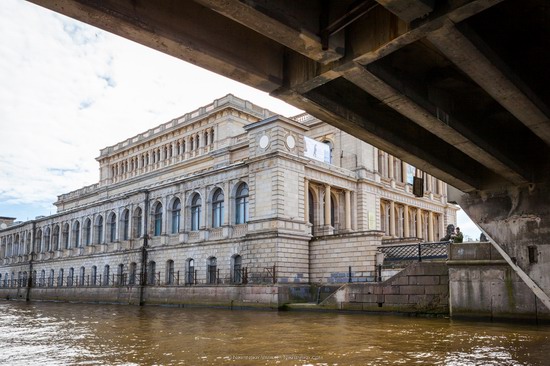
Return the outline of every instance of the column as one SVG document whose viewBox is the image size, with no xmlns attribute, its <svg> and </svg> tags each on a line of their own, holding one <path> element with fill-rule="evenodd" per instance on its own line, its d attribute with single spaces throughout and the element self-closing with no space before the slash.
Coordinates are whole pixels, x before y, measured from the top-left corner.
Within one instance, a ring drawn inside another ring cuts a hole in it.
<svg viewBox="0 0 550 366">
<path fill-rule="evenodd" d="M 417 208 L 417 229 L 416 227 L 417 231 L 416 237 L 421 238 L 423 237 L 422 228 L 422 210 L 419 208 Z"/>
<path fill-rule="evenodd" d="M 324 222 L 326 226 L 330 226 L 331 224 L 331 214 L 330 216 L 331 210 L 331 198 L 330 200 L 331 186 L 329 185 L 325 185 L 325 205 L 324 210 L 325 208 L 324 217 Z"/>
<path fill-rule="evenodd" d="M 204 150 L 204 148 L 203 150 L 204 144 L 203 131 L 199 131 L 196 136 L 197 140 L 197 149 L 198 153 L 196 154 L 202 154 Z"/>
<path fill-rule="evenodd" d="M 410 231 L 409 220 L 410 222 L 409 213 L 409 207 L 408 205 L 404 205 L 404 237 L 410 237 Z"/>
<path fill-rule="evenodd" d="M 308 197 L 309 189 L 309 182 L 306 178 L 304 181 L 304 219 L 305 223 L 308 223 L 309 221 L 309 195 Z"/>
<path fill-rule="evenodd" d="M 345 230 L 351 230 L 351 193 L 349 190 L 345 190 Z"/>
<path fill-rule="evenodd" d="M 388 164 L 388 176 L 390 179 L 394 179 L 394 159 L 393 155 L 389 155 Z"/>
<path fill-rule="evenodd" d="M 190 153 L 188 153 L 192 150 L 192 146 L 190 144 L 190 140 L 189 136 L 185 136 L 187 137 L 184 137 L 185 146 L 184 159 L 188 159 Z"/>
<path fill-rule="evenodd" d="M 395 237 L 396 235 L 396 229 L 395 224 L 396 220 L 395 207 L 395 203 L 394 201 L 390 201 L 390 236 Z"/>
<path fill-rule="evenodd" d="M 433 212 L 430 211 L 429 213 L 428 220 L 428 240 L 429 242 L 433 242 L 434 240 L 434 234 L 433 217 Z"/>
<path fill-rule="evenodd" d="M 207 188 L 205 187 L 199 190 L 201 194 L 201 204 L 200 221 L 199 230 L 202 230 L 210 226 L 210 223 L 208 222 L 207 221 L 209 217 L 207 210 L 210 206 L 209 202 L 207 199 Z"/>
<path fill-rule="evenodd" d="M 223 221 L 222 225 L 225 225 L 223 226 L 229 225 L 231 221 L 234 223 L 234 219 L 235 218 L 229 217 L 234 215 L 234 208 L 233 206 L 234 200 L 231 195 L 231 186 L 229 181 L 224 182 L 224 204 Z"/>
</svg>

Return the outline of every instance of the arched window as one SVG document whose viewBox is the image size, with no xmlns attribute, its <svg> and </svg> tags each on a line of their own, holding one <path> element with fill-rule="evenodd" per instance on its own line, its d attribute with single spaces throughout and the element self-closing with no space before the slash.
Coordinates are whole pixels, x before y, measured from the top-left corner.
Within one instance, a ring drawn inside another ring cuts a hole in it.
<svg viewBox="0 0 550 366">
<path fill-rule="evenodd" d="M 63 269 L 59 269 L 58 277 L 58 281 L 57 286 L 59 287 L 63 286 L 64 280 L 64 271 Z"/>
<path fill-rule="evenodd" d="M 50 251 L 52 250 L 51 246 L 50 233 L 50 229 L 51 228 L 47 227 L 44 232 L 45 232 L 44 237 L 44 246 L 46 251 Z"/>
<path fill-rule="evenodd" d="M 427 212 L 423 212 L 422 215 L 422 225 L 423 235 L 422 237 L 426 242 L 429 238 L 429 213 Z"/>
<path fill-rule="evenodd" d="M 150 261 L 148 265 L 148 273 L 147 284 L 151 285 L 155 285 L 156 281 L 156 265 L 155 261 Z"/>
<path fill-rule="evenodd" d="M 192 199 L 191 204 L 191 231 L 196 231 L 200 229 L 201 221 L 200 223 L 201 209 L 202 201 L 200 195 L 197 193 L 195 193 Z"/>
<path fill-rule="evenodd" d="M 124 263 L 123 265 L 122 263 L 118 265 L 117 270 L 117 275 L 115 280 L 117 285 L 121 286 L 125 284 L 124 273 Z"/>
<path fill-rule="evenodd" d="M 195 282 L 195 274 L 194 259 L 188 259 L 186 265 L 186 284 L 194 284 Z"/>
<path fill-rule="evenodd" d="M 63 245 L 64 249 L 68 249 L 70 247 L 69 242 L 69 224 L 67 223 L 65 223 L 63 227 L 62 238 L 63 236 Z"/>
<path fill-rule="evenodd" d="M 99 215 L 96 220 L 95 229 L 95 243 L 100 244 L 103 242 L 103 217 L 100 215 Z"/>
<path fill-rule="evenodd" d="M 110 267 L 109 265 L 105 265 L 104 267 L 103 278 L 103 286 L 108 286 L 110 282 Z"/>
<path fill-rule="evenodd" d="M 127 241 L 125 240 L 129 240 L 129 223 L 130 225 L 129 218 L 129 210 L 125 209 L 122 214 L 121 217 L 122 236 L 122 240 Z"/>
<path fill-rule="evenodd" d="M 69 270 L 69 273 L 67 277 L 67 285 L 68 287 L 72 287 L 73 286 L 74 274 L 74 268 L 71 267 Z"/>
<path fill-rule="evenodd" d="M 39 287 L 43 287 L 47 284 L 45 282 L 46 277 L 46 273 L 44 269 L 41 272 L 39 283 Z"/>
<path fill-rule="evenodd" d="M 19 254 L 19 235 L 15 235 L 15 238 L 14 243 L 12 248 L 13 252 L 13 256 L 18 256 Z"/>
<path fill-rule="evenodd" d="M 79 276 L 79 286 L 84 286 L 85 284 L 85 268 L 83 265 L 80 269 Z"/>
<path fill-rule="evenodd" d="M 85 220 L 84 225 L 84 237 L 85 245 L 87 246 L 91 244 L 91 236 L 92 232 L 91 225 L 91 221 L 89 218 Z"/>
<path fill-rule="evenodd" d="M 166 263 L 166 270 L 165 279 L 166 285 L 173 285 L 175 284 L 174 275 L 174 261 L 172 260 L 168 260 Z"/>
<path fill-rule="evenodd" d="M 111 242 L 115 242 L 116 240 L 116 215 L 115 213 L 111 213 L 109 217 L 108 223 L 109 231 L 109 241 Z"/>
<path fill-rule="evenodd" d="M 45 249 L 42 244 L 42 231 L 40 228 L 37 232 L 36 237 L 36 244 L 37 252 L 42 253 L 46 250 Z M 1 257 L 1 253 L 0 255 Z"/>
<path fill-rule="evenodd" d="M 51 268 L 50 273 L 48 280 L 48 285 L 49 287 L 53 287 L 54 285 L 54 278 L 55 274 L 53 268 L 52 270 Z"/>
<path fill-rule="evenodd" d="M 391 219 L 390 206 L 389 202 L 381 202 L 380 209 L 381 218 L 380 219 L 381 227 L 381 231 L 384 231 L 386 235 L 390 235 L 390 221 Z"/>
<path fill-rule="evenodd" d="M 241 183 L 238 188 L 236 194 L 236 224 L 243 224 L 247 222 L 249 218 L 248 208 L 249 196 L 249 191 L 248 187 L 246 183 Z"/>
<path fill-rule="evenodd" d="M 94 266 L 92 266 L 91 271 L 90 281 L 90 285 L 95 286 L 97 285 L 97 268 L 94 264 Z"/>
<path fill-rule="evenodd" d="M 441 225 L 440 226 L 441 219 L 441 215 L 437 214 L 434 213 L 433 217 L 433 221 L 434 235 L 435 240 L 439 240 L 438 239 L 443 237 L 443 233 L 440 231 Z"/>
<path fill-rule="evenodd" d="M 128 284 L 131 285 L 135 285 L 136 283 L 136 270 L 137 266 L 135 262 L 132 262 L 131 264 L 130 262 L 129 269 Z"/>
<path fill-rule="evenodd" d="M 73 240 L 73 247 L 78 248 L 76 247 L 80 247 L 80 225 L 79 221 L 75 221 L 73 224 L 73 230 L 72 234 Z"/>
<path fill-rule="evenodd" d="M 27 235 L 25 254 L 30 254 L 31 252 L 31 234 L 29 231 Z"/>
<path fill-rule="evenodd" d="M 160 236 L 162 232 L 162 205 L 159 201 L 155 206 L 154 213 L 154 236 Z"/>
<path fill-rule="evenodd" d="M 207 282 L 210 284 L 216 284 L 217 282 L 217 260 L 215 257 L 211 257 L 208 259 L 207 268 Z"/>
<path fill-rule="evenodd" d="M 222 226 L 224 213 L 224 195 L 222 190 L 219 188 L 213 193 L 212 206 L 212 227 L 215 228 Z"/>
<path fill-rule="evenodd" d="M 52 246 L 55 251 L 59 250 L 59 234 L 60 230 L 59 225 L 56 225 L 53 230 L 52 239 Z"/>
<path fill-rule="evenodd" d="M 171 233 L 174 234 L 178 233 L 180 229 L 181 213 L 181 204 L 180 200 L 176 198 L 173 203 L 172 205 L 171 218 Z"/>
<path fill-rule="evenodd" d="M 142 214 L 142 210 L 139 206 L 134 212 L 134 238 L 138 238 L 142 236 L 143 218 Z"/>
<path fill-rule="evenodd" d="M 396 235 L 401 238 L 404 237 L 404 227 L 405 223 L 404 222 L 405 218 L 404 211 L 404 207 L 400 205 L 396 205 L 395 207 L 396 227 L 397 230 Z"/>
<path fill-rule="evenodd" d="M 234 255 L 232 259 L 232 282 L 236 284 L 238 284 L 242 283 L 242 257 L 239 255 Z"/>
</svg>

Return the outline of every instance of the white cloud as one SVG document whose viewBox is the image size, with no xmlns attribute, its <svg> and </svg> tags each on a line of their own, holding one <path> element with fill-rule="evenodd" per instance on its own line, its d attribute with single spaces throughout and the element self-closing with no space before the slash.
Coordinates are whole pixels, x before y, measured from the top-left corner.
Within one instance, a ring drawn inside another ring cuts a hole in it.
<svg viewBox="0 0 550 366">
<path fill-rule="evenodd" d="M 0 5 L 0 127 L 2 142 L 0 146 L 0 203 L 1 215 L 11 215 L 10 210 L 29 218 L 54 211 L 50 205 L 59 195 L 98 181 L 98 165 L 94 158 L 99 155 L 99 150 L 204 105 L 230 92 L 283 115 L 298 114 L 298 110 L 253 89 L 168 56 L 21 0 L 1 0 Z M 25 206 L 33 212 L 24 211 Z"/>
</svg>

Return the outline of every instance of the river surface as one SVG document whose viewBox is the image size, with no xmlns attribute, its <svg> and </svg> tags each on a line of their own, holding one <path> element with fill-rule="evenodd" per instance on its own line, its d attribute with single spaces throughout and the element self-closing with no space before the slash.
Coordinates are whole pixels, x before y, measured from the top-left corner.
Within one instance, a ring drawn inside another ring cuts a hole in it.
<svg viewBox="0 0 550 366">
<path fill-rule="evenodd" d="M 0 301 L 0 365 L 17 365 L 454 365 L 550 365 L 550 326 L 453 321 L 441 318 L 416 318 L 387 315 L 252 311 L 237 311 L 209 309 L 51 303 L 32 303 Z"/>
</svg>

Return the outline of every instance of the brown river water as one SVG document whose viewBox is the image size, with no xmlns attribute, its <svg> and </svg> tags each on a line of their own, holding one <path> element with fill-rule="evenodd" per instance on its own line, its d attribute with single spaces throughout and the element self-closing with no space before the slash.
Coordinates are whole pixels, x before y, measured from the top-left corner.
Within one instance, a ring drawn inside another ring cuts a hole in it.
<svg viewBox="0 0 550 366">
<path fill-rule="evenodd" d="M 217 309 L 151 307 L 135 307 L 131 306 L 0 301 L 0 365 L 448 365 L 458 366 L 473 365 L 550 365 L 550 325 L 458 321 L 441 318 L 421 318 L 387 315 L 296 312 L 236 311 Z"/>
</svg>

